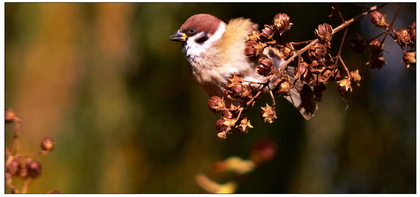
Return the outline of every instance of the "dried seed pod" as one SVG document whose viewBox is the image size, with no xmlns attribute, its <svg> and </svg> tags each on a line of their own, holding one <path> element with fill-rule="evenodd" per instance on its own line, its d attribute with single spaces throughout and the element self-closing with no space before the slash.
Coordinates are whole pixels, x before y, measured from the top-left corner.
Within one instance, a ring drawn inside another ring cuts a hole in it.
<svg viewBox="0 0 420 197">
<path fill-rule="evenodd" d="M 261 112 L 260 110 L 261 117 L 265 123 L 266 122 L 270 123 L 274 122 L 274 119 L 277 119 L 275 108 L 271 107 L 270 105 L 266 104 L 266 107 L 261 107 Z"/>
<path fill-rule="evenodd" d="M 308 67 L 309 65 L 305 61 L 301 60 L 299 64 L 295 69 L 295 79 L 299 79 L 299 78 L 301 79 L 306 77 L 308 71 Z"/>
<path fill-rule="evenodd" d="M 258 43 L 252 46 L 256 49 L 256 54 L 254 55 L 258 56 L 261 55 L 264 49 L 264 46 L 261 44 Z"/>
<path fill-rule="evenodd" d="M 407 67 L 407 68 L 412 66 L 415 65 L 416 61 L 416 52 L 411 52 L 405 51 L 404 54 L 403 59 L 403 63 L 405 63 Z"/>
<path fill-rule="evenodd" d="M 315 35 L 321 40 L 325 42 L 330 42 L 332 38 L 333 33 L 333 29 L 332 26 L 326 23 L 324 23 L 317 26 L 319 27 L 315 30 Z"/>
<path fill-rule="evenodd" d="M 243 132 L 247 133 L 250 128 L 254 128 L 253 127 L 250 123 L 250 119 L 249 121 L 245 116 L 241 121 L 237 128 L 242 132 Z"/>
<path fill-rule="evenodd" d="M 19 159 L 14 158 L 14 159 L 7 163 L 6 164 L 6 171 L 12 175 L 19 175 L 21 170 L 22 170 L 22 166 L 19 160 Z"/>
<path fill-rule="evenodd" d="M 270 45 L 273 40 L 273 27 L 268 25 L 264 25 L 264 29 L 261 30 L 260 37 L 259 37 L 261 41 L 266 42 L 270 42 Z"/>
<path fill-rule="evenodd" d="M 369 43 L 370 49 L 371 51 L 376 52 L 382 52 L 383 50 L 383 45 L 382 41 L 378 38 L 377 38 L 373 40 Z"/>
<path fill-rule="evenodd" d="M 25 165 L 25 167 L 27 171 L 27 177 L 36 178 L 41 175 L 41 165 L 38 161 L 32 160 L 28 160 Z"/>
<path fill-rule="evenodd" d="M 351 81 L 347 78 L 345 78 L 337 82 L 338 84 L 338 90 L 341 95 L 344 96 L 350 91 L 351 93 L 352 89 L 351 86 Z"/>
<path fill-rule="evenodd" d="M 231 90 L 235 97 L 236 96 L 240 96 L 244 90 L 244 88 L 242 84 L 236 84 L 238 85 L 234 85 L 232 88 L 231 86 Z"/>
<path fill-rule="evenodd" d="M 268 76 L 268 75 L 272 74 L 273 68 L 273 62 L 270 60 L 266 58 L 261 58 L 259 61 L 260 65 L 256 67 L 256 69 L 257 73 L 264 76 Z"/>
<path fill-rule="evenodd" d="M 291 55 L 292 57 L 292 49 L 286 46 L 280 45 L 281 46 L 277 48 L 279 48 L 279 58 L 282 59 L 286 59 L 290 57 Z"/>
<path fill-rule="evenodd" d="M 280 13 L 276 14 L 273 20 L 273 24 L 274 29 L 278 31 L 281 34 L 288 31 L 291 27 L 292 23 L 290 23 L 290 19 L 288 15 L 284 13 Z"/>
<path fill-rule="evenodd" d="M 383 67 L 386 63 L 384 60 L 384 57 L 383 59 L 382 54 L 373 54 L 370 60 L 369 64 L 371 64 L 371 68 L 374 69 L 372 68 L 377 68 L 379 69 Z"/>
<path fill-rule="evenodd" d="M 291 85 L 288 81 L 282 81 L 284 82 L 280 83 L 279 92 L 278 90 L 279 94 L 284 95 L 288 95 L 290 93 Z"/>
<path fill-rule="evenodd" d="M 228 126 L 223 123 L 225 122 L 224 118 L 221 118 L 217 120 L 216 123 L 216 128 L 218 132 L 220 132 L 227 131 L 228 127 Z"/>
<path fill-rule="evenodd" d="M 349 75 L 350 73 L 351 84 L 354 85 L 360 86 L 361 77 L 359 73 L 358 69 L 355 71 L 350 71 Z"/>
<path fill-rule="evenodd" d="M 231 78 L 228 78 L 228 82 L 227 86 L 230 87 L 236 86 L 237 85 L 241 85 L 243 80 L 242 77 L 238 76 L 235 72 Z"/>
<path fill-rule="evenodd" d="M 251 28 L 250 32 L 247 37 L 247 40 L 254 41 L 260 40 L 259 39 L 259 31 L 256 29 L 252 27 L 252 30 Z"/>
<path fill-rule="evenodd" d="M 267 37 L 271 36 L 273 33 L 272 27 L 268 25 L 264 25 L 264 29 L 262 29 L 262 34 L 263 34 Z"/>
<path fill-rule="evenodd" d="M 370 15 L 370 19 L 374 26 L 380 27 L 384 27 L 385 28 L 389 26 L 389 25 L 386 21 L 386 15 L 382 14 L 381 12 L 376 10 L 376 11 L 371 12 Z"/>
<path fill-rule="evenodd" d="M 244 51 L 246 56 L 248 57 L 252 57 L 256 56 L 256 50 L 255 48 L 251 46 L 247 46 L 245 49 L 245 51 Z"/>
<path fill-rule="evenodd" d="M 257 73 L 260 75 L 265 76 L 266 76 L 270 75 L 271 69 L 268 68 L 261 65 L 260 65 L 255 68 Z"/>
<path fill-rule="evenodd" d="M 240 96 L 245 99 L 249 99 L 253 97 L 254 95 L 254 91 L 252 87 L 253 86 L 247 85 L 242 86 L 244 87 L 244 88 Z"/>
<path fill-rule="evenodd" d="M 396 41 L 401 47 L 407 47 L 408 45 L 412 45 L 411 35 L 410 34 L 409 29 L 401 28 L 394 32 L 397 38 Z"/>
<path fill-rule="evenodd" d="M 314 45 L 312 45 L 308 51 L 309 56 L 316 59 L 323 59 L 327 55 L 328 51 L 326 44 L 320 43 L 319 42 Z"/>
<path fill-rule="evenodd" d="M 54 140 L 50 139 L 52 138 L 46 137 L 41 141 L 41 148 L 45 151 L 50 151 L 54 148 L 55 142 L 52 141 Z"/>
<path fill-rule="evenodd" d="M 411 38 L 411 39 L 415 45 L 416 41 L 416 21 L 414 21 L 409 27 Z"/>
</svg>

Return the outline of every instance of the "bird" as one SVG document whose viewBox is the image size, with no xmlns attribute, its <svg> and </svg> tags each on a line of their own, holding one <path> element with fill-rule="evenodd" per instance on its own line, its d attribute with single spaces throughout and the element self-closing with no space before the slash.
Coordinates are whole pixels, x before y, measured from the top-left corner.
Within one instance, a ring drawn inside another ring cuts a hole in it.
<svg viewBox="0 0 420 197">
<path fill-rule="evenodd" d="M 246 46 L 247 37 L 252 29 L 257 29 L 259 25 L 254 23 L 249 19 L 241 17 L 232 19 L 227 23 L 216 17 L 210 14 L 201 13 L 193 15 L 186 20 L 177 31 L 170 36 L 170 41 L 180 42 L 182 45 L 182 50 L 189 64 L 192 74 L 198 83 L 202 86 L 209 96 L 225 96 L 224 91 L 229 80 L 233 75 L 237 75 L 241 77 L 245 83 L 250 82 L 262 83 L 266 77 L 256 72 L 256 68 L 259 64 L 257 59 L 249 57 L 244 53 Z M 289 95 L 284 95 L 300 112 L 305 119 L 309 119 L 314 116 L 314 111 L 318 108 L 314 99 L 313 92 L 308 85 L 302 83 L 294 78 L 295 74 L 294 67 L 289 67 L 287 72 L 294 84 Z M 278 56 L 270 47 L 266 47 L 262 53 L 272 61 L 275 68 L 278 69 L 285 60 Z"/>
</svg>

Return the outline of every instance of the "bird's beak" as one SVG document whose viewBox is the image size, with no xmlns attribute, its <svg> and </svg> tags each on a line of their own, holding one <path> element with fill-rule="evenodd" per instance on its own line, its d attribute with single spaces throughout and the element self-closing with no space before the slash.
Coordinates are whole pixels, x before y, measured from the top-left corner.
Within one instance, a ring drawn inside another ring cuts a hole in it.
<svg viewBox="0 0 420 197">
<path fill-rule="evenodd" d="M 178 29 L 178 31 L 174 33 L 174 34 L 170 36 L 170 39 L 171 41 L 184 42 L 187 40 L 187 36 L 186 34 L 181 32 Z"/>
</svg>

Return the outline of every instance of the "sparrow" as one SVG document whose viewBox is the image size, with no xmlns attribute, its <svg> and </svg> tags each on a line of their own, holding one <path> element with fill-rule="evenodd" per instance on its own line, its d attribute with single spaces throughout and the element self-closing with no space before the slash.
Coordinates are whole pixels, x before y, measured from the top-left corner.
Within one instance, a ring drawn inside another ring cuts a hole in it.
<svg viewBox="0 0 420 197">
<path fill-rule="evenodd" d="M 259 83 L 264 81 L 265 77 L 256 72 L 256 68 L 259 64 L 257 59 L 248 57 L 244 52 L 246 47 L 245 43 L 248 35 L 252 29 L 257 29 L 258 25 L 254 23 L 249 19 L 241 18 L 232 19 L 227 23 L 212 15 L 208 14 L 196 14 L 187 19 L 178 30 L 174 34 L 170 36 L 170 40 L 182 43 L 182 50 L 190 66 L 192 73 L 195 78 L 203 87 L 209 96 L 226 96 L 223 92 L 229 79 L 235 74 L 243 78 L 243 82 L 255 82 Z M 305 119 L 309 119 L 313 116 L 317 106 L 314 100 L 313 92 L 309 87 L 294 78 L 295 73 L 293 66 L 286 69 L 295 86 L 290 90 L 290 95 L 283 96 L 292 103 L 298 109 Z M 275 68 L 278 69 L 284 60 L 277 55 L 270 47 L 266 47 L 262 53 L 272 61 Z"/>
</svg>

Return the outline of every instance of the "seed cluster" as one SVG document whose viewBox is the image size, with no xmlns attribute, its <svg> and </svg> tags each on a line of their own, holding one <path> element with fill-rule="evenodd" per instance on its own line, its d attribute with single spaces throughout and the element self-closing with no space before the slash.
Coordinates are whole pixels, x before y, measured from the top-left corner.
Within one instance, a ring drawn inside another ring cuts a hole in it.
<svg viewBox="0 0 420 197">
<path fill-rule="evenodd" d="M 27 193 L 28 186 L 29 182 L 41 176 L 42 172 L 42 166 L 40 162 L 30 158 L 31 156 L 40 155 L 45 155 L 54 149 L 55 143 L 51 138 L 47 137 L 41 140 L 40 147 L 42 149 L 31 153 L 23 154 L 19 154 L 19 142 L 20 138 L 19 133 L 20 125 L 22 121 L 21 119 L 17 118 L 15 112 L 11 109 L 5 109 L 5 122 L 8 124 L 15 124 L 15 131 L 13 140 L 10 148 L 6 146 L 5 172 L 5 177 L 7 188 L 10 189 L 11 193 Z M 24 183 L 21 191 L 17 190 L 15 186 L 12 183 L 14 177 L 18 177 L 22 179 Z M 55 190 L 52 190 L 47 193 L 59 193 Z"/>
<path fill-rule="evenodd" d="M 265 81 L 259 82 L 246 81 L 235 73 L 229 78 L 224 91 L 224 97 L 214 96 L 209 99 L 208 105 L 211 110 L 221 114 L 221 118 L 216 121 L 216 128 L 218 132 L 218 137 L 224 138 L 236 128 L 242 132 L 247 132 L 253 127 L 245 113 L 247 109 L 254 106 L 257 99 L 267 92 L 272 96 L 272 104 L 266 104 L 261 109 L 261 117 L 264 122 L 271 123 L 277 118 L 275 97 L 290 96 L 292 89 L 301 92 L 305 92 L 315 101 L 320 102 L 327 83 L 331 81 L 336 82 L 338 93 L 343 97 L 353 90 L 354 86 L 360 86 L 362 76 L 358 69 L 350 72 L 341 56 L 341 51 L 346 39 L 351 50 L 358 54 L 370 50 L 371 56 L 369 63 L 371 68 L 382 68 L 386 63 L 383 57 L 384 40 L 387 34 L 391 36 L 404 52 L 403 63 L 412 68 L 416 64 L 415 54 L 416 22 L 409 26 L 395 31 L 387 21 L 384 15 L 374 6 L 368 11 L 350 20 L 346 21 L 334 29 L 329 23 L 319 24 L 314 31 L 315 39 L 304 42 L 287 42 L 287 36 L 293 24 L 290 21 L 290 17 L 285 13 L 275 14 L 272 25 L 265 25 L 261 31 L 254 28 L 250 30 L 246 40 L 244 54 L 251 60 L 258 63 L 255 72 L 264 77 Z M 332 46 L 331 42 L 336 32 L 346 28 L 358 18 L 369 14 L 373 26 L 383 28 L 385 37 L 382 40 L 376 37 L 368 42 L 362 35 L 356 34 L 348 36 L 345 31 L 338 53 L 334 57 L 330 52 Z M 274 67 L 273 58 L 284 60 L 280 67 Z M 293 67 L 287 65 L 297 58 L 297 64 Z M 299 49 L 294 48 L 302 43 L 307 45 Z M 288 71 L 293 68 L 293 74 Z"/>
</svg>

